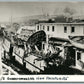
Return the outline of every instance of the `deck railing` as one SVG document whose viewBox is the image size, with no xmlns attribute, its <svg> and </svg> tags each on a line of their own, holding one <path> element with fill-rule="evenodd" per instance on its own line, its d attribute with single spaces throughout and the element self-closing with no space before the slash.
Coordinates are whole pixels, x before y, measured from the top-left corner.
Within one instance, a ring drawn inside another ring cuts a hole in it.
<svg viewBox="0 0 84 84">
<path fill-rule="evenodd" d="M 6 65 L 3 63 L 2 64 L 2 71 L 1 75 L 20 75 L 18 73 L 14 71 L 11 67 Z"/>
</svg>

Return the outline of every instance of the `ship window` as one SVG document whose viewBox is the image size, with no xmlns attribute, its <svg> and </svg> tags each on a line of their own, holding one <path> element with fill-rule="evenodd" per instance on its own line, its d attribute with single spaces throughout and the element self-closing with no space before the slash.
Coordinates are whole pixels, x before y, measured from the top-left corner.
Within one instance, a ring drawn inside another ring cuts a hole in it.
<svg viewBox="0 0 84 84">
<path fill-rule="evenodd" d="M 79 52 L 77 52 L 77 60 L 81 59 L 81 53 Z"/>
<path fill-rule="evenodd" d="M 43 49 L 45 49 L 45 44 L 43 44 Z"/>
<path fill-rule="evenodd" d="M 20 54 L 20 51 L 17 53 Z"/>
<path fill-rule="evenodd" d="M 71 27 L 71 31 L 72 33 L 75 32 L 75 27 Z"/>
<path fill-rule="evenodd" d="M 67 27 L 64 27 L 64 33 L 67 33 Z"/>
<path fill-rule="evenodd" d="M 54 33 L 55 30 L 54 26 L 52 26 L 52 30 Z"/>
<path fill-rule="evenodd" d="M 49 26 L 47 26 L 47 31 L 49 31 Z"/>
</svg>

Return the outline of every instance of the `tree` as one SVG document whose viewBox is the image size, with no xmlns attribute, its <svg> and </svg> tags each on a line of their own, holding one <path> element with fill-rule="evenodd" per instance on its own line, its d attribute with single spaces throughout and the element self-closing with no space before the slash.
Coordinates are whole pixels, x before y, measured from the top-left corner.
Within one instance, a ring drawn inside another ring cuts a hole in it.
<svg viewBox="0 0 84 84">
<path fill-rule="evenodd" d="M 56 16 L 60 15 L 64 14 L 62 13 L 62 9 L 60 8 L 55 8 L 54 15 L 58 15 Z"/>
<path fill-rule="evenodd" d="M 13 27 L 15 30 L 16 32 L 19 28 L 21 26 L 17 23 L 13 23 Z"/>
<path fill-rule="evenodd" d="M 73 17 L 71 16 L 76 13 L 76 10 L 72 9 L 69 7 L 65 7 L 64 12 L 67 17 L 69 16 Z"/>
</svg>

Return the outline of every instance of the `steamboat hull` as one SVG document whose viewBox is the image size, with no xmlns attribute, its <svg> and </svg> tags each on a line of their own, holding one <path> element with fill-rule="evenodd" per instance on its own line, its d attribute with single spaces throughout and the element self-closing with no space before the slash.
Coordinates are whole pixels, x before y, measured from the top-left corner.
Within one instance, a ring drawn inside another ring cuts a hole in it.
<svg viewBox="0 0 84 84">
<path fill-rule="evenodd" d="M 20 48 L 19 49 L 15 49 L 14 47 L 16 46 L 12 46 L 13 48 L 13 51 L 11 55 L 10 52 L 11 48 L 10 50 L 11 46 L 10 45 L 11 45 L 11 43 L 6 37 L 5 40 L 7 42 L 4 42 L 3 45 L 3 53 L 5 50 L 5 54 L 4 55 L 6 56 L 3 56 L 4 59 L 9 60 L 12 62 L 15 62 L 16 61 L 23 66 L 23 69 L 25 65 L 25 68 L 32 72 L 32 73 L 35 72 L 39 73 L 44 71 L 45 66 L 46 68 L 46 64 L 42 59 L 41 61 L 37 61 L 34 59 L 38 58 L 38 57 L 34 55 L 28 54 L 27 57 L 24 58 L 24 50 Z M 8 45 L 7 47 L 5 43 L 8 43 L 9 45 L 9 47 Z"/>
</svg>

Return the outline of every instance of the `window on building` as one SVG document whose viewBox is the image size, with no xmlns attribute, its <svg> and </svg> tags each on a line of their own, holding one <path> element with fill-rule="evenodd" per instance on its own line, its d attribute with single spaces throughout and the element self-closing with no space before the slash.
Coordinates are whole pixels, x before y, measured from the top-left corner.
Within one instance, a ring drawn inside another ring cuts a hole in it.
<svg viewBox="0 0 84 84">
<path fill-rule="evenodd" d="M 64 27 L 64 33 L 67 33 L 67 27 Z"/>
<path fill-rule="evenodd" d="M 45 30 L 45 26 L 43 24 L 43 30 Z"/>
<path fill-rule="evenodd" d="M 72 33 L 75 32 L 75 27 L 71 27 L 71 31 Z"/>
<path fill-rule="evenodd" d="M 39 24 L 37 27 L 37 30 L 39 30 Z"/>
<path fill-rule="evenodd" d="M 53 25 L 52 27 L 52 31 L 54 32 L 55 31 L 55 27 Z"/>
<path fill-rule="evenodd" d="M 81 53 L 79 52 L 77 52 L 77 60 L 81 59 Z"/>
<path fill-rule="evenodd" d="M 47 31 L 49 31 L 49 26 L 47 26 Z"/>
<path fill-rule="evenodd" d="M 84 33 L 84 26 L 83 28 L 83 35 Z"/>
</svg>

